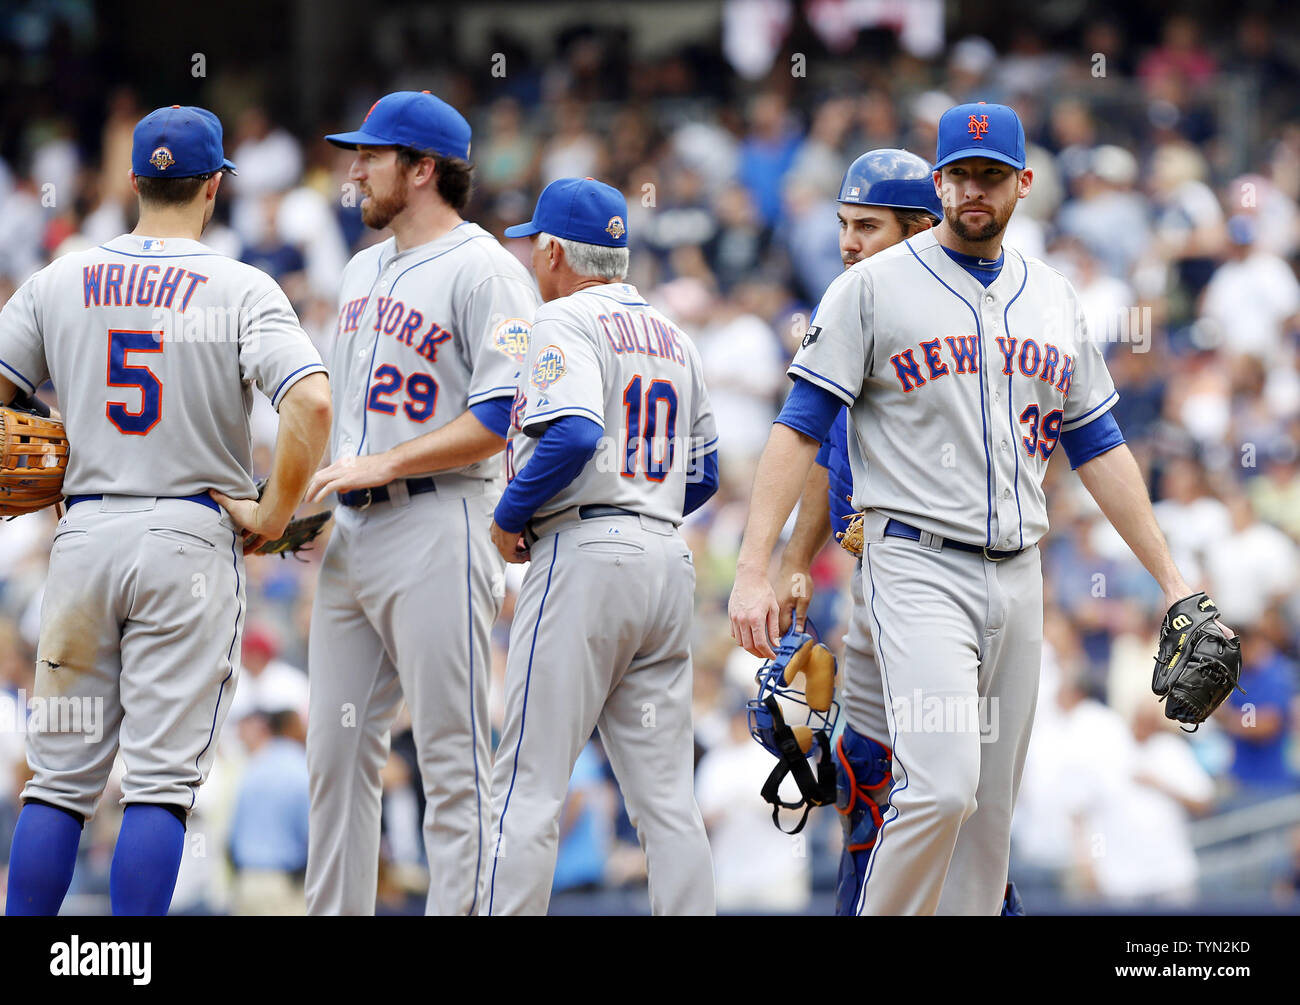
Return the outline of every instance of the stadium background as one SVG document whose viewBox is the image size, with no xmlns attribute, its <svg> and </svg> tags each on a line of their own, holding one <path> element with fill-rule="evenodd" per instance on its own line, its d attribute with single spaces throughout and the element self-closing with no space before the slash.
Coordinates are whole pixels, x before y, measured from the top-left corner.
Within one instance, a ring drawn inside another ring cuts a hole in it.
<svg viewBox="0 0 1300 1005">
<path fill-rule="evenodd" d="M 820 293 L 839 270 L 834 199 L 844 166 L 865 149 L 901 145 L 932 159 L 936 118 L 953 101 L 984 99 L 1014 104 L 1025 121 L 1035 190 L 1015 216 L 1008 242 L 1063 269 L 1078 287 L 1122 394 L 1116 414 L 1149 479 L 1163 526 L 1188 578 L 1206 583 L 1246 642 L 1246 696 L 1191 738 L 1166 729 L 1148 689 L 1161 601 L 1061 459 L 1048 472 L 1052 532 L 1044 543 L 1048 643 L 1038 721 L 1021 799 L 1012 869 L 1031 911 L 1296 911 L 1300 905 L 1300 823 L 1297 652 L 1300 648 L 1300 290 L 1295 277 L 1300 231 L 1300 34 L 1284 3 L 1187 3 L 1173 16 L 1157 1 L 956 4 L 924 0 L 748 0 L 605 4 L 480 2 L 459 13 L 417 4 L 229 1 L 213 9 L 56 0 L 6 4 L 0 15 L 0 300 L 54 255 L 131 229 L 134 207 L 126 181 L 131 128 L 142 113 L 165 103 L 201 103 L 220 114 L 240 176 L 225 183 L 208 243 L 269 270 L 286 288 L 323 354 L 333 340 L 336 280 L 347 256 L 369 241 L 346 183 L 348 160 L 319 137 L 354 125 L 384 91 L 429 88 L 464 111 L 473 124 L 477 190 L 467 216 L 495 232 L 526 217 L 541 186 L 559 175 L 592 175 L 624 188 L 631 208 L 632 279 L 699 343 L 719 419 L 722 490 L 684 529 L 697 555 L 696 691 L 697 787 L 713 841 L 722 910 L 827 913 L 838 850 L 838 820 L 825 810 L 801 840 L 776 834 L 756 793 L 770 763 L 738 718 L 755 664 L 728 639 L 725 610 L 754 462 L 785 391 L 784 366 Z M 314 563 L 251 561 L 245 671 L 211 782 L 198 799 L 174 909 L 178 912 L 291 911 L 305 851 L 305 773 L 299 744 Z M 645 911 L 644 866 L 597 742 L 580 758 L 564 817 L 555 911 Z M 0 845 L 3 870 L 25 771 L 17 699 L 30 692 L 39 607 L 53 519 L 48 511 L 0 526 Z M 386 774 L 381 911 L 417 911 L 423 881 L 411 739 L 399 726 Z M 85 834 L 68 912 L 105 912 L 108 863 L 120 813 L 112 790 Z M 848 558 L 832 546 L 817 561 L 815 618 L 828 638 L 840 635 Z M 254 425 L 264 468 L 275 419 L 262 401 Z M 513 591 L 495 635 L 499 685 Z"/>
</svg>

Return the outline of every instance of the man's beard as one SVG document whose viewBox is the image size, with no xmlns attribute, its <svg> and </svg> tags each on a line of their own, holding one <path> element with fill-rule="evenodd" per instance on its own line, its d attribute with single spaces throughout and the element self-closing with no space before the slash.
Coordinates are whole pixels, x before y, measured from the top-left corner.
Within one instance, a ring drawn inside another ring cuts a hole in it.
<svg viewBox="0 0 1300 1005">
<path fill-rule="evenodd" d="M 385 229 L 395 217 L 407 207 L 405 185 L 399 187 L 382 199 L 373 193 L 362 203 L 362 220 L 365 225 L 376 230 Z"/>
<path fill-rule="evenodd" d="M 944 206 L 945 219 L 950 228 L 957 237 L 966 242 L 978 243 L 990 240 L 1002 232 L 1006 226 L 1014 209 L 1013 201 L 1002 214 L 996 206 L 986 204 L 990 212 L 990 218 L 985 224 L 977 228 L 965 224 L 957 210 Z"/>
</svg>

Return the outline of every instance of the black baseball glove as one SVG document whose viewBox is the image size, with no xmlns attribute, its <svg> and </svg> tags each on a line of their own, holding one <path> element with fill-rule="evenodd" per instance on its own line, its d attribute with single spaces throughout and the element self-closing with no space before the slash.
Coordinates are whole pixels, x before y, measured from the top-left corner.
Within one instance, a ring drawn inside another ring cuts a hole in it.
<svg viewBox="0 0 1300 1005">
<path fill-rule="evenodd" d="M 1181 599 L 1169 609 L 1162 624 L 1152 683 L 1153 692 L 1165 703 L 1166 718 L 1197 727 L 1207 719 L 1239 684 L 1242 662 L 1239 637 L 1228 638 L 1215 622 L 1219 612 L 1214 602 L 1203 592 Z"/>
<path fill-rule="evenodd" d="M 264 542 L 252 552 L 259 555 L 279 555 L 283 557 L 292 554 L 296 559 L 299 552 L 310 550 L 310 545 L 320 534 L 331 517 L 329 510 L 292 519 L 287 525 L 282 535 L 275 539 Z M 261 500 L 269 480 L 265 478 L 256 483 L 257 496 Z"/>
<path fill-rule="evenodd" d="M 290 520 L 284 532 L 279 538 L 265 542 L 253 552 L 259 555 L 279 555 L 283 557 L 303 551 L 310 550 L 310 545 L 319 535 L 331 516 L 329 510 Z"/>
</svg>

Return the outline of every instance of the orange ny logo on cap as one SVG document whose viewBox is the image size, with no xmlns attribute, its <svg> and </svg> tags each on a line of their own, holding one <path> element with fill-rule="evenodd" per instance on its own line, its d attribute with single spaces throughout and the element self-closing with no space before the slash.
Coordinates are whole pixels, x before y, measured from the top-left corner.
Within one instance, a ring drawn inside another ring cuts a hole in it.
<svg viewBox="0 0 1300 1005">
<path fill-rule="evenodd" d="M 987 115 L 979 116 L 972 114 L 969 116 L 968 131 L 975 140 L 982 140 L 988 132 L 988 120 Z"/>
</svg>

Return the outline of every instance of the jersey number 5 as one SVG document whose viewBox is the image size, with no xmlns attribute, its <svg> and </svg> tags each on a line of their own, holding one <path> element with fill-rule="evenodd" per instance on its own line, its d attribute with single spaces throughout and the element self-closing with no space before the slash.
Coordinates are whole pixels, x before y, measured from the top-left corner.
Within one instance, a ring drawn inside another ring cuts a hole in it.
<svg viewBox="0 0 1300 1005">
<path fill-rule="evenodd" d="M 642 375 L 635 375 L 626 387 L 623 395 L 626 434 L 622 477 L 635 478 L 638 455 L 646 478 L 661 483 L 672 466 L 673 459 L 678 396 L 670 380 L 654 380 L 649 383 L 642 398 Z M 667 411 L 661 428 L 659 422 L 661 407 Z"/>
<path fill-rule="evenodd" d="M 109 387 L 132 388 L 139 391 L 140 405 L 138 410 L 131 410 L 126 402 L 109 400 L 106 406 L 106 414 L 109 421 L 123 434 L 145 436 L 152 430 L 161 417 L 162 386 L 157 376 L 144 364 L 127 362 L 130 353 L 162 353 L 164 345 L 161 334 L 152 331 L 108 330 L 107 383 Z"/>
</svg>

